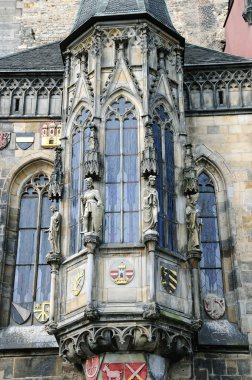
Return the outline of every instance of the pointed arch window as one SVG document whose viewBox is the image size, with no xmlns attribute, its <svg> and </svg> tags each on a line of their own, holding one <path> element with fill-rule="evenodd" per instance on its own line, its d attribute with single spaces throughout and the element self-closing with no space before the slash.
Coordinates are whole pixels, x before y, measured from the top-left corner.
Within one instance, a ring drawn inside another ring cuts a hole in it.
<svg viewBox="0 0 252 380">
<path fill-rule="evenodd" d="M 174 154 L 174 141 L 169 114 L 165 109 L 163 105 L 161 105 L 154 110 L 154 117 L 153 128 L 154 140 L 157 154 L 158 164 L 157 188 L 159 196 L 160 210 L 158 220 L 159 243 L 161 247 L 165 247 L 172 251 L 176 251 L 176 220 L 175 197 L 175 177 Z"/>
<path fill-rule="evenodd" d="M 220 297 L 224 296 L 222 269 L 218 224 L 217 215 L 216 196 L 214 186 L 209 175 L 203 172 L 198 178 L 199 184 L 199 197 L 198 204 L 200 212 L 200 217 L 202 220 L 202 233 L 201 237 L 202 245 L 202 259 L 200 264 L 201 270 L 201 294 L 203 299 L 209 293 L 217 295 Z"/>
<path fill-rule="evenodd" d="M 139 242 L 139 174 L 138 141 L 138 123 L 135 110 L 133 105 L 123 97 L 120 98 L 110 106 L 107 114 L 105 128 L 105 201 L 105 243 L 122 243 Z"/>
<path fill-rule="evenodd" d="M 90 132 L 89 124 L 91 120 L 91 113 L 87 108 L 82 108 L 82 109 L 76 118 L 74 123 L 74 127 L 72 132 L 71 151 L 71 172 L 70 195 L 70 250 L 71 254 L 78 252 L 81 243 L 80 238 L 80 197 L 84 189 L 84 185 L 83 164 L 85 155 L 88 148 L 88 143 Z"/>
<path fill-rule="evenodd" d="M 24 187 L 20 202 L 20 210 L 18 232 L 18 238 L 16 264 L 11 313 L 11 323 L 23 324 L 24 323 L 32 324 L 36 323 L 33 313 L 35 303 L 38 304 L 49 301 L 50 291 L 50 268 L 46 262 L 46 255 L 50 250 L 50 246 L 48 240 L 48 235 L 44 232 L 49 229 L 51 216 L 50 209 L 52 202 L 48 199 L 47 192 L 49 179 L 45 174 L 41 173 L 32 177 Z"/>
</svg>

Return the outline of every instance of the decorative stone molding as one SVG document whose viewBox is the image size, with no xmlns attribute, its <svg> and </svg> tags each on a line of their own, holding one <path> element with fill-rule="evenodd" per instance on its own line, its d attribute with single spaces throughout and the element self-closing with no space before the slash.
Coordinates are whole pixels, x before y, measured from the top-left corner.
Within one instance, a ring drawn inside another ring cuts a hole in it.
<svg viewBox="0 0 252 380">
<path fill-rule="evenodd" d="M 143 324 L 125 325 L 108 325 L 104 326 L 99 324 L 85 327 L 76 335 L 69 336 L 64 340 L 60 340 L 60 355 L 66 360 L 72 363 L 78 363 L 84 359 L 104 352 L 139 351 L 157 354 L 172 360 L 178 360 L 191 353 L 191 339 L 190 335 L 174 328 L 157 325 L 149 323 Z"/>
</svg>

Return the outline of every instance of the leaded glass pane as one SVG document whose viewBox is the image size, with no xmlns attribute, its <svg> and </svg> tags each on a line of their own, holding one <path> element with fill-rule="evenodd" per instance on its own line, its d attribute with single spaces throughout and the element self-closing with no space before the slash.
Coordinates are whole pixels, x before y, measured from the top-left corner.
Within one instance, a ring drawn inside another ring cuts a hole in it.
<svg viewBox="0 0 252 380">
<path fill-rule="evenodd" d="M 80 164 L 80 132 L 76 132 L 72 137 L 72 156 L 71 165 L 72 169 L 78 168 Z"/>
<path fill-rule="evenodd" d="M 136 156 L 124 156 L 123 159 L 123 164 L 124 174 L 123 178 L 124 182 L 131 182 L 138 181 L 139 176 L 138 169 L 138 157 Z"/>
<path fill-rule="evenodd" d="M 218 241 L 219 239 L 218 234 L 218 230 L 217 219 L 215 218 L 202 218 L 202 233 L 201 238 L 202 242 L 209 242 Z"/>
<path fill-rule="evenodd" d="M 128 130 L 124 130 L 123 137 L 124 144 L 123 145 L 123 153 L 127 155 L 128 154 L 135 154 L 135 156 L 138 152 L 138 145 L 137 136 L 138 134 L 136 129 L 126 129 Z"/>
<path fill-rule="evenodd" d="M 198 203 L 200 206 L 200 213 L 201 217 L 216 217 L 217 213 L 216 206 L 216 201 L 215 194 L 213 193 L 208 193 L 204 192 L 206 193 L 200 193 Z"/>
<path fill-rule="evenodd" d="M 202 173 L 199 177 L 198 179 L 199 183 L 199 192 L 202 193 L 206 192 L 210 192 L 214 193 L 214 188 L 211 180 L 209 176 L 204 173 Z"/>
<path fill-rule="evenodd" d="M 112 103 L 112 108 L 113 108 L 121 115 L 122 115 L 128 110 L 131 108 L 132 108 L 132 104 L 129 102 L 123 97 L 122 97 L 118 99 L 118 101 L 113 104 Z"/>
<path fill-rule="evenodd" d="M 41 224 L 41 228 L 47 228 L 50 226 L 50 222 L 51 214 L 50 207 L 54 204 L 48 198 L 47 194 L 44 194 L 42 200 L 42 207 Z"/>
<path fill-rule="evenodd" d="M 119 155 L 120 153 L 120 131 L 118 130 L 107 130 L 106 133 L 106 152 L 105 150 L 106 155 Z"/>
<path fill-rule="evenodd" d="M 18 241 L 17 260 L 17 264 L 30 264 L 34 263 L 36 250 L 37 233 L 35 229 L 29 230 L 24 229 L 26 230 L 20 230 L 18 236 Z"/>
<path fill-rule="evenodd" d="M 110 119 L 107 120 L 106 125 L 106 129 L 120 129 L 120 123 L 119 119 L 116 118 L 116 116 L 110 116 Z"/>
<path fill-rule="evenodd" d="M 121 217 L 120 213 L 109 213 L 105 214 L 105 241 L 113 243 L 120 242 L 121 221 Z"/>
<path fill-rule="evenodd" d="M 137 212 L 131 212 L 129 213 L 124 213 L 124 242 L 127 243 L 135 242 L 139 241 L 139 223 L 138 219 L 139 217 L 139 213 Z"/>
<path fill-rule="evenodd" d="M 106 201 L 105 208 L 106 206 L 106 211 L 111 212 L 120 212 L 121 206 L 121 196 L 120 185 L 118 184 L 107 184 L 106 187 Z"/>
<path fill-rule="evenodd" d="M 44 230 L 41 230 L 40 235 L 40 248 L 39 263 L 42 264 L 46 264 L 46 256 L 51 250 L 51 248 L 50 244 L 48 240 L 48 233 L 45 233 Z"/>
<path fill-rule="evenodd" d="M 133 114 L 129 114 L 128 113 L 127 118 L 124 119 L 124 127 L 128 129 L 129 128 L 137 128 L 137 121 L 134 115 Z"/>
<path fill-rule="evenodd" d="M 223 297 L 224 295 L 223 287 L 222 270 L 220 269 L 214 269 L 216 270 L 208 269 L 201 269 L 201 292 L 203 299 L 208 293 L 212 293 L 218 295 L 219 297 Z"/>
<path fill-rule="evenodd" d="M 77 225 L 72 225 L 74 226 L 70 227 L 70 250 L 71 254 L 73 254 L 77 252 L 77 242 L 76 238 L 78 230 Z"/>
<path fill-rule="evenodd" d="M 32 195 L 23 195 L 21 200 L 20 213 L 20 217 L 19 228 L 36 228 L 37 226 L 38 206 L 38 196 L 36 193 Z"/>
<path fill-rule="evenodd" d="M 14 287 L 13 298 L 13 302 L 20 304 L 21 303 L 27 302 L 31 302 L 33 301 L 32 297 L 33 289 L 32 285 L 33 283 L 34 272 L 34 268 L 33 264 L 28 266 L 18 266 L 16 267 L 15 278 Z"/>
<path fill-rule="evenodd" d="M 137 211 L 139 208 L 139 202 L 138 187 L 138 183 L 125 183 L 123 187 L 124 198 L 123 207 L 124 211 Z"/>
<path fill-rule="evenodd" d="M 38 276 L 37 287 L 36 298 L 36 302 L 41 302 L 48 301 L 50 296 L 50 288 L 51 280 L 50 267 L 47 265 L 39 265 L 38 268 Z"/>
<path fill-rule="evenodd" d="M 121 175 L 120 174 L 120 157 L 118 156 L 113 156 L 111 157 L 106 157 L 106 182 L 115 183 L 120 182 Z"/>
<path fill-rule="evenodd" d="M 71 213 L 70 215 L 71 225 L 72 225 L 78 222 L 78 211 L 79 201 L 78 197 L 75 197 L 71 199 L 70 204 L 70 209 Z"/>
</svg>

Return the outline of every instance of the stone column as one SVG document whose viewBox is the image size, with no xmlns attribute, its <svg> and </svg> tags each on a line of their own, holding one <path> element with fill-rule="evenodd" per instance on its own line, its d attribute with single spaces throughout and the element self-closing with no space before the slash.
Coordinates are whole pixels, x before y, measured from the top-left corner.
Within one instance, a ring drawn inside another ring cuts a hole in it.
<svg viewBox="0 0 252 380">
<path fill-rule="evenodd" d="M 57 328 L 57 323 L 55 319 L 55 301 L 57 297 L 58 293 L 57 288 L 59 272 L 59 269 L 61 261 L 61 255 L 56 253 L 49 253 L 46 257 L 47 262 L 51 267 L 51 283 L 50 304 L 49 322 L 46 326 L 46 331 L 51 335 L 52 335 L 56 332 Z"/>
<path fill-rule="evenodd" d="M 194 317 L 197 322 L 201 319 L 200 304 L 200 283 L 199 264 L 201 259 L 201 255 L 202 255 L 201 251 L 195 251 L 188 252 L 187 258 L 190 265 L 192 276 L 192 281 L 193 297 L 194 313 Z"/>
</svg>

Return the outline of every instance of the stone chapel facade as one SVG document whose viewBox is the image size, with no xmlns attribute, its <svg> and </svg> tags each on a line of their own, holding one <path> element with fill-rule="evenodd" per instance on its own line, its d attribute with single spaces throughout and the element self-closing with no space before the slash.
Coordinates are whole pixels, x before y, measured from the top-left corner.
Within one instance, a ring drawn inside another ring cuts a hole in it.
<svg viewBox="0 0 252 380">
<path fill-rule="evenodd" d="M 251 255 L 252 159 L 252 117 L 251 60 L 186 43 L 174 27 L 165 0 L 102 0 L 82 0 L 72 31 L 64 40 L 0 58 L 0 302 L 0 379 L 164 380 L 168 379 L 229 380 L 250 380 L 252 375 L 250 350 L 252 315 Z"/>
</svg>

